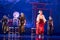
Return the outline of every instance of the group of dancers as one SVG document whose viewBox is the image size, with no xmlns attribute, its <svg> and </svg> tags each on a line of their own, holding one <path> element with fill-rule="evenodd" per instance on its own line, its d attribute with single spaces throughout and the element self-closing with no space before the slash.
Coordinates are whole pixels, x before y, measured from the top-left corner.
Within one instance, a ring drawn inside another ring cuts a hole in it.
<svg viewBox="0 0 60 40">
<path fill-rule="evenodd" d="M 40 9 L 38 13 L 40 14 L 37 15 L 36 22 L 36 35 L 41 35 L 41 38 L 44 34 L 44 28 L 45 24 L 47 21 L 44 15 L 43 16 L 43 11 L 41 10 Z M 19 20 L 18 24 L 19 28 L 19 32 L 22 33 L 25 31 L 24 27 L 26 24 L 26 19 L 24 15 L 24 13 L 21 13 L 19 17 L 18 18 L 18 22 Z M 1 21 L 2 23 L 2 29 L 4 33 L 9 32 L 8 21 L 9 23 L 9 18 L 5 15 L 4 15 Z M 47 29 L 48 31 L 47 32 L 49 35 L 52 34 L 52 33 L 54 29 L 53 24 L 53 20 L 51 16 L 49 16 L 48 25 Z"/>
<path fill-rule="evenodd" d="M 18 28 L 19 33 L 23 33 L 25 30 L 24 31 L 25 28 L 24 27 L 26 23 L 26 19 L 25 18 L 24 13 L 21 13 L 17 19 L 18 19 L 18 23 L 19 29 Z M 4 15 L 0 22 L 2 23 L 2 27 L 3 33 L 5 33 L 9 32 L 9 21 L 12 21 L 13 24 L 13 19 L 11 20 L 5 15 Z M 17 15 L 16 13 L 15 16 Z M 16 20 L 16 19 L 15 18 L 15 20 Z"/>
</svg>

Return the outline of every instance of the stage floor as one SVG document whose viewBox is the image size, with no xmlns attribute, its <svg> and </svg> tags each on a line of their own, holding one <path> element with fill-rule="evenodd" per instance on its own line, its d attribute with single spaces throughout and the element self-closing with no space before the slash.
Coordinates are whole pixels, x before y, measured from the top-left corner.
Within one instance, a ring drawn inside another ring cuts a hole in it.
<svg viewBox="0 0 60 40">
<path fill-rule="evenodd" d="M 10 35 L 6 34 L 0 34 L 0 40 L 43 40 L 39 38 L 34 35 L 35 36 L 27 35 L 22 35 L 18 34 L 20 35 L 16 34 L 8 34 Z M 60 40 L 60 36 L 53 36 L 55 35 L 52 36 L 44 35 L 44 40 Z"/>
</svg>

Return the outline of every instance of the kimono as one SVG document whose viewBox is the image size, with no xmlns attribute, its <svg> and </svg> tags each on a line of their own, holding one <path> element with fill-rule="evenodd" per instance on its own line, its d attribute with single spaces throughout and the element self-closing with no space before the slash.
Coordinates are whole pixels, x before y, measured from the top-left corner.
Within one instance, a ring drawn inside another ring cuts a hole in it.
<svg viewBox="0 0 60 40">
<path fill-rule="evenodd" d="M 44 27 L 46 20 L 44 16 L 45 15 L 38 15 L 37 18 L 36 22 L 37 20 L 36 27 L 36 34 L 43 34 L 44 32 Z"/>
<path fill-rule="evenodd" d="M 52 34 L 54 29 L 53 26 L 53 20 L 52 19 L 48 21 L 48 29 L 47 27 L 48 31 L 48 34 L 51 35 Z"/>
<path fill-rule="evenodd" d="M 25 25 L 25 17 L 20 17 L 19 20 L 19 32 L 22 33 L 25 31 L 24 25 L 25 27 L 24 23 Z"/>
<path fill-rule="evenodd" d="M 5 34 L 8 30 L 8 19 L 7 18 L 3 18 L 2 21 L 2 29 Z"/>
</svg>

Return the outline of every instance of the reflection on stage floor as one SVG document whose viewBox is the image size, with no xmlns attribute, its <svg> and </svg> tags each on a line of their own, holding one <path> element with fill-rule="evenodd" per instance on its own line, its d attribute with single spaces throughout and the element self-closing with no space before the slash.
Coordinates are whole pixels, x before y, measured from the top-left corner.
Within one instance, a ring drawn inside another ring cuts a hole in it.
<svg viewBox="0 0 60 40">
<path fill-rule="evenodd" d="M 60 36 L 50 36 L 44 35 L 44 38 L 40 38 L 35 36 L 26 35 L 22 35 L 18 34 L 20 35 L 16 34 L 9 34 L 11 35 L 3 34 L 5 35 L 1 34 L 0 35 L 0 40 L 60 40 Z"/>
</svg>

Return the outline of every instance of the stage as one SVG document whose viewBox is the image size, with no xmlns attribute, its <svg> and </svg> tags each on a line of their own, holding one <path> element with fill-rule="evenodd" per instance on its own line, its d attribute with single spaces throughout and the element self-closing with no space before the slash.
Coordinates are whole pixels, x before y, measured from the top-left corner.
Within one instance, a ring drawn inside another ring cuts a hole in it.
<svg viewBox="0 0 60 40">
<path fill-rule="evenodd" d="M 0 40 L 60 40 L 60 1 L 57 0 L 0 0 Z M 40 38 L 36 35 L 36 23 L 38 23 L 36 21 L 37 20 L 37 16 L 39 13 L 38 13 L 39 10 L 42 10 L 44 16 L 45 16 L 46 21 L 44 26 L 44 38 L 42 39 L 42 38 Z M 22 12 L 25 18 L 25 21 L 26 21 L 25 25 L 24 25 L 25 30 L 24 33 L 20 34 L 18 30 L 19 29 L 19 18 L 21 15 Z M 3 33 L 2 24 L 3 24 L 2 21 L 4 15 L 8 17 L 8 20 L 9 21 L 7 25 L 8 25 L 9 28 L 9 31 L 5 33 Z M 53 27 L 54 27 L 54 32 L 52 33 L 52 35 L 49 35 L 47 34 L 48 30 L 47 29 L 48 28 L 48 20 L 49 20 L 49 16 L 51 16 L 53 20 Z M 15 23 L 15 22 L 17 22 Z M 16 12 L 16 13 L 15 12 Z M 15 14 L 14 13 L 15 13 Z M 16 19 L 16 20 L 15 20 Z"/>
</svg>

